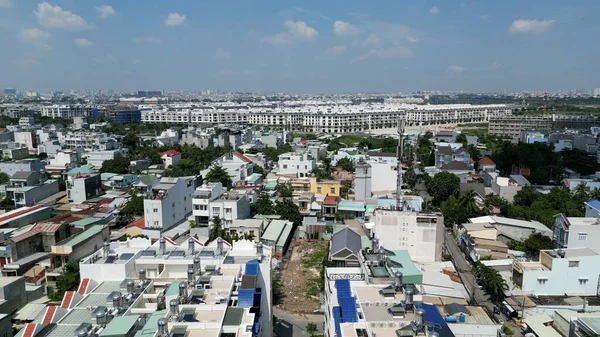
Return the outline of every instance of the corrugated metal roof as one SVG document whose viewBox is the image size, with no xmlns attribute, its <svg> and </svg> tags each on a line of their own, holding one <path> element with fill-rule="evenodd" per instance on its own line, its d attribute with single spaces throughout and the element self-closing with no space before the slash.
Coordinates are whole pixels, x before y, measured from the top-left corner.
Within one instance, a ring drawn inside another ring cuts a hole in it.
<svg viewBox="0 0 600 337">
<path fill-rule="evenodd" d="M 121 316 L 113 318 L 106 326 L 99 336 L 103 337 L 106 336 L 126 336 L 131 329 L 133 328 L 140 316 L 138 315 L 130 315 L 126 316 Z"/>
</svg>

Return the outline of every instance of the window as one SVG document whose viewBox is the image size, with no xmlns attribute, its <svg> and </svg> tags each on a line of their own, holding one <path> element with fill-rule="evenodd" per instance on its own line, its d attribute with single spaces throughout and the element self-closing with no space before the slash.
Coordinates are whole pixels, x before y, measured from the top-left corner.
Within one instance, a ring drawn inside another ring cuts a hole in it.
<svg viewBox="0 0 600 337">
<path fill-rule="evenodd" d="M 578 235 L 579 242 L 580 241 L 586 241 L 587 239 L 587 233 L 582 233 L 581 231 Z"/>
<path fill-rule="evenodd" d="M 318 186 L 317 189 L 317 193 L 320 194 L 322 189 L 321 186 Z"/>
<path fill-rule="evenodd" d="M 220 208 L 218 207 L 213 207 L 212 209 L 212 213 L 215 214 L 219 214 L 220 212 Z"/>
<path fill-rule="evenodd" d="M 200 205 L 194 205 L 194 210 L 200 210 Z"/>
<path fill-rule="evenodd" d="M 158 221 L 154 221 L 153 223 L 154 227 L 158 227 L 159 226 L 159 222 Z"/>
<path fill-rule="evenodd" d="M 586 285 L 588 281 L 588 279 L 586 278 L 579 278 L 579 284 L 582 285 Z"/>
<path fill-rule="evenodd" d="M 285 169 L 287 169 L 287 164 L 284 164 L 283 167 Z"/>
<path fill-rule="evenodd" d="M 200 210 L 205 211 L 207 210 L 207 205 L 200 205 Z"/>
<path fill-rule="evenodd" d="M 547 283 L 547 279 L 545 278 L 538 278 L 538 284 L 541 285 L 545 285 Z"/>
<path fill-rule="evenodd" d="M 154 208 L 153 211 L 155 213 L 159 212 L 158 211 L 158 208 Z"/>
<path fill-rule="evenodd" d="M 330 187 L 330 192 L 331 194 L 335 194 L 336 192 L 335 193 L 335 189 L 333 186 L 331 189 Z"/>
<path fill-rule="evenodd" d="M 226 214 L 228 214 L 232 212 L 232 209 L 230 208 L 225 208 L 224 210 Z"/>
<path fill-rule="evenodd" d="M 569 261 L 568 267 L 579 267 L 579 261 Z"/>
</svg>

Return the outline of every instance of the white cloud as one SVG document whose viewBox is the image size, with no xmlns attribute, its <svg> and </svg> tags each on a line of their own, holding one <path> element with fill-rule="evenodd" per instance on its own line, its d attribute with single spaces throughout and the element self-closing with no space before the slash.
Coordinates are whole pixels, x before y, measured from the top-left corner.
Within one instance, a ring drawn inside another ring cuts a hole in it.
<svg viewBox="0 0 600 337">
<path fill-rule="evenodd" d="M 99 6 L 95 8 L 98 18 L 105 19 L 116 14 L 116 11 L 110 5 L 107 5 L 103 6 Z"/>
<path fill-rule="evenodd" d="M 365 29 L 369 34 L 366 39 L 353 42 L 355 45 L 367 47 L 368 46 L 396 46 L 405 44 L 407 42 L 414 43 L 419 41 L 419 36 L 420 34 L 410 27 L 400 24 L 381 22 L 376 21 L 374 22 L 366 22 L 364 25 Z"/>
<path fill-rule="evenodd" d="M 521 19 L 511 22 L 513 23 L 509 26 L 509 30 L 511 33 L 534 34 L 539 34 L 543 33 L 549 29 L 555 24 L 556 20 L 536 20 Z"/>
<path fill-rule="evenodd" d="M 21 59 L 15 61 L 15 63 L 22 66 L 26 68 L 36 67 L 40 65 L 40 63 L 34 58 L 29 57 L 25 57 Z"/>
<path fill-rule="evenodd" d="M 338 46 L 334 46 L 327 50 L 327 54 L 331 55 L 338 56 L 342 55 L 346 53 L 347 49 L 345 46 L 341 45 L 336 45 Z"/>
<path fill-rule="evenodd" d="M 363 31 L 358 27 L 348 22 L 340 21 L 335 21 L 333 25 L 333 29 L 335 34 L 339 36 L 352 36 L 360 34 Z"/>
<path fill-rule="evenodd" d="M 117 60 L 116 58 L 112 53 L 108 52 L 107 52 L 106 55 L 107 58 L 113 62 L 115 62 L 116 64 Z"/>
<path fill-rule="evenodd" d="M 378 46 L 380 45 L 382 41 L 378 36 L 374 34 L 370 34 L 367 38 L 355 44 L 365 47 L 370 46 Z"/>
<path fill-rule="evenodd" d="M 430 14 L 435 15 L 440 13 L 440 12 L 439 8 L 434 6 L 435 7 L 433 7 L 429 10 Z"/>
<path fill-rule="evenodd" d="M 30 29 L 25 29 L 20 32 L 18 36 L 19 40 L 24 43 L 31 44 L 38 47 L 45 49 L 51 49 L 51 46 L 47 42 L 51 37 L 50 33 L 37 28 L 32 28 Z"/>
<path fill-rule="evenodd" d="M 34 12 L 40 25 L 49 28 L 59 28 L 73 30 L 81 30 L 90 29 L 93 27 L 80 16 L 68 11 L 64 10 L 59 6 L 54 6 L 46 2 L 38 4 L 37 8 Z"/>
<path fill-rule="evenodd" d="M 82 47 L 89 47 L 93 46 L 93 43 L 90 41 L 84 38 L 78 38 L 74 39 L 74 42 L 77 46 Z"/>
<path fill-rule="evenodd" d="M 482 21 L 488 21 L 490 19 L 490 15 L 486 14 L 483 14 L 479 16 Z"/>
<path fill-rule="evenodd" d="M 228 51 L 221 48 L 218 48 L 215 53 L 214 57 L 220 59 L 228 59 L 232 57 L 232 53 Z"/>
<path fill-rule="evenodd" d="M 162 42 L 161 39 L 160 39 L 156 37 L 147 36 L 145 37 L 139 37 L 135 39 L 135 42 L 138 43 L 143 44 L 141 43 L 154 44 L 159 44 Z"/>
<path fill-rule="evenodd" d="M 466 69 L 464 67 L 457 65 L 452 65 L 448 67 L 447 71 L 455 73 L 461 73 L 465 71 Z"/>
<path fill-rule="evenodd" d="M 184 24 L 186 20 L 186 16 L 185 15 L 181 15 L 177 13 L 169 13 L 167 17 L 164 22 L 165 25 L 171 26 L 175 26 Z"/>
<path fill-rule="evenodd" d="M 369 50 L 367 54 L 364 55 L 360 58 L 362 59 L 370 57 L 387 58 L 391 58 L 395 59 L 412 57 L 413 55 L 412 51 L 406 47 L 400 46 L 394 46 L 394 47 L 374 49 Z"/>
<path fill-rule="evenodd" d="M 304 22 L 298 21 L 286 20 L 283 25 L 286 29 L 286 31 L 280 33 L 272 36 L 268 36 L 264 38 L 264 41 L 274 45 L 280 45 L 289 44 L 295 41 L 313 41 L 318 37 L 319 33 L 313 28 L 309 26 Z"/>
<path fill-rule="evenodd" d="M 496 70 L 503 66 L 497 61 L 493 61 L 489 66 L 488 69 L 491 70 Z"/>
<path fill-rule="evenodd" d="M 419 38 L 411 36 L 407 37 L 407 40 L 412 43 L 416 43 L 419 42 Z"/>
<path fill-rule="evenodd" d="M 0 0 L 0 8 L 8 8 L 12 7 L 12 4 L 11 0 Z"/>
</svg>

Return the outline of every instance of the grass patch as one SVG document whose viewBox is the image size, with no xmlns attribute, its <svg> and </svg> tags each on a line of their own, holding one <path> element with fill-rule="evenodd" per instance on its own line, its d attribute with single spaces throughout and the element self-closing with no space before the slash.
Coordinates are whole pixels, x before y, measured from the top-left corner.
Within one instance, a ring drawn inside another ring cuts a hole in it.
<svg viewBox="0 0 600 337">
<path fill-rule="evenodd" d="M 307 287 L 307 291 L 306 295 L 309 296 L 318 296 L 321 292 L 321 285 L 320 285 L 322 281 L 321 279 L 317 277 L 318 278 L 313 278 L 309 280 Z"/>
<path fill-rule="evenodd" d="M 302 257 L 302 264 L 304 268 L 315 268 L 317 269 L 322 267 L 327 254 L 327 247 L 323 247 L 323 248 L 314 251 Z"/>
</svg>

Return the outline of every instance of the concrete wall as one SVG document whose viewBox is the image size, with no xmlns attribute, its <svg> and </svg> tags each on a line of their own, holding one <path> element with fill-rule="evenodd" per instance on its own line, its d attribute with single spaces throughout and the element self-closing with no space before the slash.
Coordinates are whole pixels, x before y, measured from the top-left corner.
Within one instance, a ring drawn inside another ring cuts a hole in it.
<svg viewBox="0 0 600 337">
<path fill-rule="evenodd" d="M 3 278 L 2 286 L 0 289 L 0 299 L 7 301 L 0 305 L 0 313 L 10 314 L 19 309 L 23 307 L 27 302 L 27 296 L 25 286 L 25 282 L 24 277 L 20 276 L 21 277 L 9 277 Z"/>
</svg>

